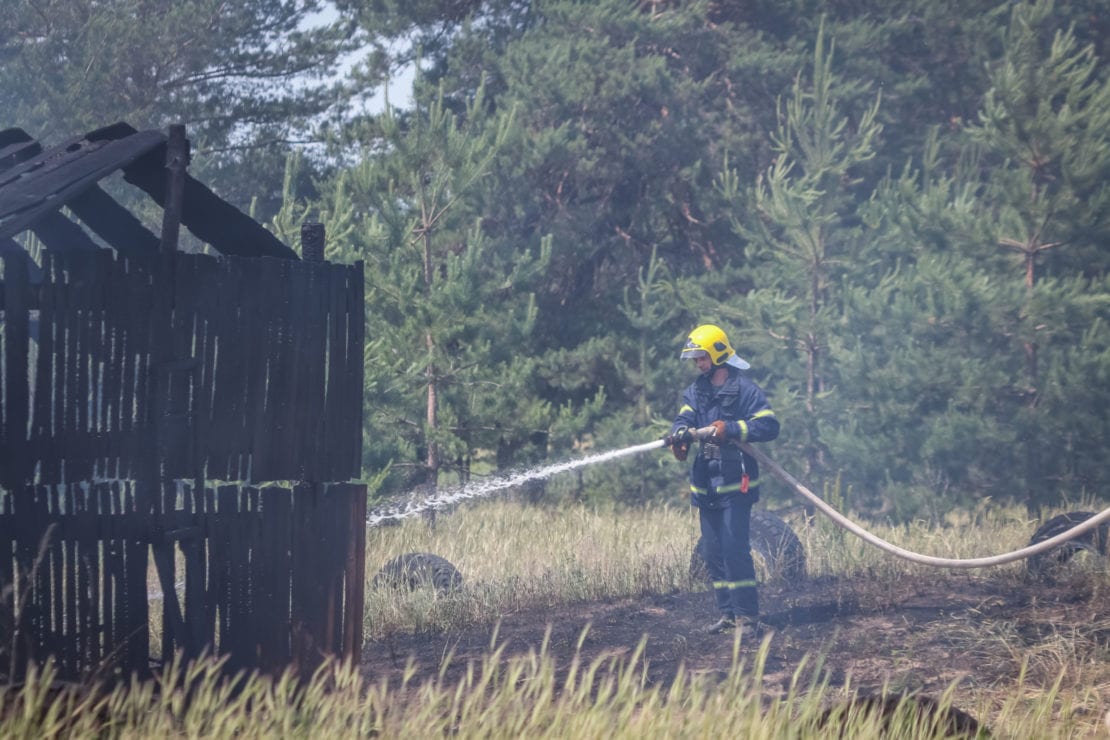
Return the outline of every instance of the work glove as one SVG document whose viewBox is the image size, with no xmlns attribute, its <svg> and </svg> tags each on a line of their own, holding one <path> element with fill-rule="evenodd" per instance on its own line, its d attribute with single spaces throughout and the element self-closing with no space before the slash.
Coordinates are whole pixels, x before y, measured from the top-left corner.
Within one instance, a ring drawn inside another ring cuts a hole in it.
<svg viewBox="0 0 1110 740">
<path fill-rule="evenodd" d="M 690 428 L 683 426 L 679 426 L 674 432 L 666 437 L 664 441 L 667 446 L 684 445 L 689 446 L 689 444 L 695 440 L 695 434 Z"/>
<path fill-rule="evenodd" d="M 714 429 L 710 437 L 709 442 L 715 444 L 720 444 L 724 442 L 726 435 L 726 424 L 723 420 L 718 420 L 713 422 L 708 426 Z"/>
<path fill-rule="evenodd" d="M 676 459 L 683 462 L 687 457 L 690 444 L 695 438 L 693 432 L 688 428 L 683 426 L 678 428 L 664 439 L 665 444 L 670 447 Z"/>
</svg>

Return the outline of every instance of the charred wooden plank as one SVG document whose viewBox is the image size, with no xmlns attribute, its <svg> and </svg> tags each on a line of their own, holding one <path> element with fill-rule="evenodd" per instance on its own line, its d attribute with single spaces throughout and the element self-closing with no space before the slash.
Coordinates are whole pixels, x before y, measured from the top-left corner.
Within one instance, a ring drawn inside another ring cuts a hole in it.
<svg viewBox="0 0 1110 740">
<path fill-rule="evenodd" d="M 309 329 L 313 322 L 313 305 L 310 281 L 312 274 L 311 263 L 306 263 L 290 275 L 291 294 L 287 328 L 288 329 L 287 382 L 285 393 L 288 403 L 286 412 L 288 423 L 283 449 L 288 450 L 291 458 L 292 480 L 312 480 L 309 476 L 312 467 L 310 454 L 306 454 L 310 432 L 307 428 L 307 419 L 311 412 L 307 403 L 313 392 L 309 383 L 311 376 L 311 364 L 317 359 L 308 355 L 307 346 L 311 340 Z"/>
<path fill-rule="evenodd" d="M 235 629 L 237 625 L 231 616 L 235 596 L 233 563 L 235 555 L 232 542 L 238 523 L 238 486 L 224 484 L 216 489 L 216 500 L 218 515 L 209 519 L 209 590 L 216 597 L 207 618 L 214 620 L 218 618 L 219 650 L 221 654 L 229 653 L 235 643 Z"/>
<path fill-rule="evenodd" d="M 150 314 L 150 350 L 146 374 L 148 378 L 147 403 L 143 424 L 146 431 L 140 448 L 136 479 L 145 484 L 139 487 L 139 506 L 144 511 L 158 511 L 160 492 L 157 484 L 162 478 L 162 463 L 167 455 L 167 445 L 174 439 L 166 423 L 173 409 L 170 404 L 170 379 L 163 369 L 164 364 L 172 360 L 172 330 L 174 273 L 175 269 L 174 254 L 160 254 L 151 260 L 152 283 L 156 288 L 151 295 Z"/>
<path fill-rule="evenodd" d="M 115 588 L 117 568 L 116 543 L 112 526 L 112 513 L 113 487 L 119 484 L 102 483 L 96 486 L 97 510 L 100 515 L 97 522 L 97 536 L 101 543 L 100 609 L 102 630 L 100 636 L 103 655 L 112 654 L 116 646 L 115 613 Z"/>
<path fill-rule="evenodd" d="M 148 657 L 149 653 L 149 595 L 146 581 L 149 559 L 149 543 L 133 536 L 123 541 L 126 562 L 124 586 L 126 590 L 123 601 L 126 605 L 125 618 L 123 624 L 126 643 L 126 659 L 124 664 L 128 672 L 134 672 L 144 679 L 149 673 Z M 136 505 L 136 496 L 133 488 L 129 488 L 123 502 L 124 509 L 130 514 L 128 518 L 135 522 L 145 531 L 150 531 L 152 524 L 148 509 L 139 510 Z"/>
<path fill-rule="evenodd" d="M 43 272 L 41 267 L 32 259 L 26 260 L 26 267 L 28 280 L 31 285 L 37 288 L 41 285 L 43 278 Z M 0 239 L 0 259 L 9 254 L 27 254 L 21 245 L 9 238 L 4 239 Z M 4 285 L 0 283 L 0 290 Z"/>
<path fill-rule="evenodd" d="M 111 246 L 122 256 L 132 258 L 140 258 L 155 253 L 159 246 L 159 238 L 143 225 L 141 221 L 97 185 L 93 183 L 85 191 L 70 199 L 67 204 L 72 213 L 93 232 Z"/>
<path fill-rule="evenodd" d="M 344 457 L 342 449 L 344 444 L 341 420 L 344 415 L 344 404 L 350 401 L 344 394 L 345 355 L 346 345 L 344 314 L 345 300 L 343 294 L 345 282 L 342 272 L 334 269 L 329 271 L 328 305 L 327 359 L 328 367 L 327 390 L 324 407 L 325 411 L 324 445 L 326 460 L 323 476 L 324 480 L 340 480 L 336 473 L 341 467 L 341 461 Z"/>
<path fill-rule="evenodd" d="M 75 635 L 78 672 L 89 675 L 99 664 L 99 617 L 96 598 L 98 590 L 98 545 L 95 528 L 97 519 L 89 509 L 90 498 L 96 494 L 91 490 L 81 490 L 76 484 L 70 484 L 74 522 L 71 538 L 75 545 L 74 554 L 76 562 L 76 605 L 77 631 Z"/>
<path fill-rule="evenodd" d="M 23 550 L 18 575 L 27 591 L 27 597 L 23 605 L 23 633 L 27 648 L 26 658 L 47 655 L 45 641 L 49 618 L 49 593 L 49 538 L 44 536 L 48 524 L 38 486 L 27 485 L 16 498 L 16 512 L 21 515 L 24 540 L 22 544 Z"/>
<path fill-rule="evenodd" d="M 344 582 L 345 588 L 344 601 L 342 654 L 353 666 L 361 663 L 365 590 L 365 560 L 367 492 L 365 484 L 340 484 L 335 486 L 344 493 L 344 505 L 347 509 L 345 519 L 348 526 L 346 556 L 344 567 Z"/>
<path fill-rule="evenodd" d="M 163 405 L 158 414 L 157 422 L 162 475 L 171 478 L 189 478 L 196 472 L 194 441 L 195 437 L 194 429 L 196 395 L 194 391 L 202 365 L 202 358 L 194 356 L 195 339 L 194 334 L 197 286 L 196 260 L 174 253 L 167 257 L 172 266 L 171 282 L 164 286 L 173 304 L 172 310 L 166 312 L 163 331 L 165 345 L 159 352 L 159 360 L 152 366 L 159 380 L 159 397 Z"/>
<path fill-rule="evenodd" d="M 74 384 L 67 395 L 67 400 L 73 409 L 73 424 L 70 429 L 73 436 L 66 452 L 66 477 L 72 481 L 92 478 L 95 444 L 90 434 L 93 391 L 90 380 L 90 363 L 97 351 L 91 337 L 90 319 L 93 288 L 95 283 L 94 252 L 85 259 L 85 255 L 71 262 L 70 283 L 73 290 L 73 308 L 70 327 L 74 350 L 70 363 L 75 366 Z"/>
<path fill-rule="evenodd" d="M 274 257 L 298 260 L 296 252 L 251 218 L 233 205 L 221 199 L 205 185 L 186 173 L 185 177 L 181 221 L 197 238 L 210 245 L 222 254 L 246 257 Z M 165 143 L 123 168 L 125 181 L 141 189 L 163 208 L 167 206 L 167 191 L 164 171 Z"/>
<path fill-rule="evenodd" d="M 190 487 L 186 492 L 185 502 L 187 502 L 190 526 L 177 529 L 179 547 L 183 556 L 184 582 L 184 619 L 187 632 L 188 658 L 196 658 L 210 645 L 210 635 L 206 632 L 204 615 L 206 586 L 205 579 L 204 544 L 201 538 L 203 531 L 199 523 L 201 515 L 197 504 L 203 500 L 202 492 Z"/>
<path fill-rule="evenodd" d="M 130 340 L 125 330 L 126 290 L 126 273 L 118 261 L 112 259 L 104 275 L 104 341 L 107 347 L 103 379 L 103 422 L 107 440 L 104 452 L 106 469 L 103 475 L 108 478 L 121 477 L 121 457 L 126 454 L 126 433 L 123 426 L 125 417 L 130 428 L 130 417 L 124 410 L 132 407 L 130 396 L 123 396 L 125 386 L 123 372 L 126 354 L 129 350 Z"/>
<path fill-rule="evenodd" d="M 18 540 L 13 504 L 14 495 L 13 491 L 0 489 L 0 551 L 3 555 L 0 559 L 0 593 L 9 595 L 0 599 L 0 632 L 13 638 L 17 635 L 15 619 L 16 612 L 13 594 L 16 575 L 17 560 L 14 554 L 15 546 Z M 5 647 L 6 651 L 10 651 L 12 646 L 10 641 Z M 13 661 L 16 656 L 8 655 Z"/>
<path fill-rule="evenodd" d="M 347 309 L 348 315 L 349 337 L 347 376 L 349 391 L 348 408 L 350 415 L 346 432 L 351 451 L 347 463 L 349 467 L 331 480 L 347 480 L 362 477 L 362 449 L 364 410 L 363 404 L 365 363 L 365 279 L 363 261 L 358 261 L 348 269 L 349 287 Z"/>
<path fill-rule="evenodd" d="M 0 131 L 0 173 L 42 152 L 42 146 L 30 136 L 27 132 L 20 128 L 11 128 Z"/>
<path fill-rule="evenodd" d="M 6 509 L 10 514 L 11 530 L 15 545 L 13 578 L 19 580 L 23 588 L 33 588 L 32 575 L 36 563 L 38 536 L 34 510 L 32 504 L 33 486 L 21 486 L 9 499 L 10 508 Z M 36 604 L 34 599 L 28 598 L 24 603 L 24 607 L 14 613 L 12 637 L 14 658 L 17 672 L 21 669 L 36 652 L 34 628 Z"/>
<path fill-rule="evenodd" d="M 297 421 L 293 416 L 293 400 L 296 390 L 294 342 L 297 307 L 294 301 L 298 296 L 293 293 L 294 286 L 303 282 L 300 275 L 294 275 L 292 268 L 299 265 L 288 261 L 264 260 L 271 268 L 266 282 L 272 303 L 269 307 L 269 344 L 267 353 L 269 368 L 266 396 L 267 423 L 266 464 L 260 472 L 262 480 L 296 480 L 301 478 L 301 472 L 298 468 L 299 456 L 293 442 Z"/>
<path fill-rule="evenodd" d="M 218 602 L 219 574 L 217 554 L 214 545 L 217 531 L 213 524 L 219 519 L 215 501 L 215 490 L 207 486 L 203 492 L 204 507 L 203 526 L 206 545 L 204 555 L 205 572 L 204 576 L 205 584 L 203 610 L 201 628 L 204 638 L 201 643 L 212 653 L 216 653 L 215 627 Z"/>
<path fill-rule="evenodd" d="M 231 602 L 229 606 L 231 627 L 229 649 L 225 651 L 229 654 L 228 669 L 235 671 L 255 665 L 255 635 L 253 631 L 252 615 L 254 611 L 254 584 L 252 580 L 251 555 L 258 533 L 256 512 L 258 507 L 258 488 L 244 486 L 238 493 L 238 504 L 230 539 L 230 551 L 231 579 L 230 586 Z"/>
<path fill-rule="evenodd" d="M 38 339 L 38 352 L 34 377 L 35 397 L 32 412 L 29 455 L 35 459 L 44 461 L 44 476 L 50 480 L 49 462 L 45 459 L 51 447 L 54 428 L 53 420 L 54 398 L 53 390 L 55 358 L 54 327 L 56 313 L 54 285 L 49 278 L 39 289 L 39 320 L 41 328 Z M 46 255 L 44 262 L 48 272 L 53 271 L 50 255 Z"/>
<path fill-rule="evenodd" d="M 60 328 L 64 333 L 60 336 L 59 347 L 64 351 L 63 360 L 55 379 L 55 383 L 64 383 L 65 394 L 57 399 L 64 402 L 61 425 L 59 429 L 64 438 L 75 440 L 80 433 L 79 420 L 82 404 L 78 399 L 85 399 L 77 382 L 82 362 L 78 352 L 79 345 L 81 308 L 79 296 L 79 280 L 67 281 L 62 289 L 64 296 L 64 311 L 59 311 Z M 79 456 L 81 451 L 73 449 L 71 445 L 61 445 L 58 453 L 64 457 L 65 473 L 69 475 L 69 466 L 72 459 Z M 64 258 L 70 255 L 63 255 L 63 264 L 70 277 L 74 276 L 74 261 Z"/>
<path fill-rule="evenodd" d="M 305 320 L 303 324 L 303 345 L 301 350 L 303 369 L 299 385 L 300 406 L 297 417 L 303 428 L 301 451 L 305 469 L 304 480 L 312 482 L 326 481 L 324 426 L 325 422 L 325 404 L 328 292 L 328 273 L 331 267 L 323 263 L 309 263 L 302 272 L 307 272 L 307 300 Z"/>
<path fill-rule="evenodd" d="M 166 145 L 165 164 L 165 196 L 160 247 L 163 252 L 172 252 L 177 250 L 184 194 L 184 181 L 188 156 L 188 144 L 185 134 L 185 127 L 180 124 L 172 124 L 169 129 L 169 137 Z"/>
<path fill-rule="evenodd" d="M 293 489 L 293 518 L 297 525 L 293 530 L 291 542 L 292 553 L 291 640 L 292 665 L 297 674 L 307 677 L 311 675 L 320 660 L 320 647 L 317 641 L 321 632 L 317 615 L 320 610 L 321 585 L 317 566 L 318 554 L 312 534 L 318 526 L 317 510 L 313 485 L 301 484 Z"/>
<path fill-rule="evenodd" d="M 82 228 L 56 211 L 44 213 L 30 225 L 31 230 L 43 243 L 47 248 L 59 252 L 70 252 L 74 251 L 93 252 L 99 250 L 98 246 Z"/>
<path fill-rule="evenodd" d="M 325 225 L 317 222 L 304 222 L 301 228 L 302 259 L 307 262 L 324 262 L 326 235 Z"/>
<path fill-rule="evenodd" d="M 356 350 L 356 341 L 357 324 L 361 323 L 361 311 L 352 303 L 355 292 L 353 271 L 343 265 L 342 270 L 342 354 L 340 360 L 343 367 L 341 392 L 344 398 L 341 414 L 337 420 L 340 443 L 337 447 L 338 458 L 330 480 L 337 481 L 358 477 L 357 471 L 361 461 L 357 459 L 357 445 L 352 433 L 361 408 L 361 387 L 356 387 L 356 379 L 361 378 L 360 370 L 363 363 L 361 352 Z"/>
<path fill-rule="evenodd" d="M 13 197 L 23 191 L 22 187 L 11 187 L 15 185 L 25 186 L 27 182 L 31 182 L 50 174 L 74 161 L 81 159 L 89 153 L 103 147 L 104 141 L 94 143 L 89 141 L 86 135 L 80 135 L 68 139 L 43 150 L 40 155 L 28 159 L 0 173 L 0 190 Z"/>
<path fill-rule="evenodd" d="M 142 131 L 121 140 L 78 143 L 70 152 L 54 147 L 0 175 L 0 238 L 13 236 L 57 209 L 104 177 L 119 169 L 123 168 L 153 149 L 164 146 L 165 136 L 158 131 Z"/>
<path fill-rule="evenodd" d="M 122 360 L 121 338 L 119 334 L 118 301 L 112 290 L 119 267 L 111 253 L 103 252 L 97 256 L 97 306 L 92 341 L 97 346 L 98 380 L 96 391 L 99 401 L 95 423 L 99 437 L 97 455 L 102 477 L 117 477 L 119 473 L 118 449 L 120 433 L 119 421 L 120 409 L 120 367 Z"/>
<path fill-rule="evenodd" d="M 151 315 L 153 300 L 153 272 L 149 264 L 128 261 L 117 264 L 114 282 L 118 291 L 113 310 L 117 323 L 117 334 L 122 350 L 119 427 L 121 435 L 117 446 L 121 478 L 135 477 L 140 474 L 139 461 L 143 456 L 149 430 L 147 416 L 149 380 L 148 376 L 151 335 Z"/>
<path fill-rule="evenodd" d="M 327 655 L 336 657 L 342 654 L 343 620 L 344 568 L 348 546 L 349 529 L 346 518 L 349 511 L 346 506 L 347 498 L 339 488 L 319 483 L 314 485 L 319 493 L 319 501 L 322 511 L 322 525 L 318 532 L 318 546 L 323 554 L 324 578 L 326 583 L 325 600 L 325 610 L 322 616 L 322 625 L 323 632 L 321 642 Z"/>
<path fill-rule="evenodd" d="M 211 304 L 214 314 L 212 322 L 213 387 L 211 391 L 210 429 L 206 436 L 205 454 L 208 460 L 209 476 L 229 481 L 241 479 L 238 463 L 238 453 L 246 444 L 240 440 L 245 421 L 242 408 L 246 387 L 244 355 L 236 350 L 241 315 L 234 297 L 236 275 L 229 260 L 220 263 L 212 281 L 216 298 Z"/>
<path fill-rule="evenodd" d="M 29 340 L 29 303 L 30 293 L 26 265 L 30 258 L 24 253 L 9 253 L 3 257 L 5 277 L 4 313 L 4 394 L 3 405 L 5 420 L 0 432 L 0 481 L 10 487 L 28 480 L 34 462 L 29 460 L 27 427 L 29 419 L 30 383 L 28 372 Z"/>
<path fill-rule="evenodd" d="M 52 656 L 61 671 L 64 672 L 65 644 L 65 606 L 63 580 L 65 576 L 64 559 L 64 550 L 65 544 L 61 537 L 60 524 L 58 513 L 59 505 L 59 495 L 57 486 L 40 486 L 39 491 L 43 507 L 40 511 L 42 523 L 48 525 L 42 529 L 49 532 L 47 555 L 48 567 L 43 569 L 48 579 L 48 588 L 43 588 L 43 613 L 47 618 L 45 627 L 47 631 L 42 637 L 44 649 L 43 655 Z"/>
<path fill-rule="evenodd" d="M 246 315 L 243 338 L 243 344 L 248 354 L 246 420 L 249 437 L 250 467 L 250 481 L 266 480 L 268 460 L 270 427 L 266 405 L 272 328 L 269 307 L 264 299 L 266 280 L 273 268 L 271 262 L 263 261 L 254 269 L 244 269 L 244 296 L 249 297 L 245 302 L 244 311 Z"/>
<path fill-rule="evenodd" d="M 74 676 L 79 674 L 81 634 L 78 628 L 78 618 L 81 608 L 78 586 L 78 543 L 69 527 L 64 527 L 59 543 L 59 549 L 64 558 L 64 638 L 61 652 L 65 675 Z M 70 483 L 64 487 L 64 511 L 60 514 L 55 511 L 55 517 L 72 526 L 74 522 L 75 484 Z"/>
<path fill-rule="evenodd" d="M 292 490 L 280 487 L 268 487 L 262 490 L 262 525 L 256 553 L 262 566 L 261 577 L 256 594 L 256 610 L 267 617 L 260 622 L 259 657 L 259 669 L 272 675 L 278 675 L 289 665 L 290 653 L 291 617 L 289 607 L 291 588 L 291 562 L 290 539 L 296 524 L 293 519 Z"/>
<path fill-rule="evenodd" d="M 192 476 L 195 481 L 194 494 L 196 505 L 194 511 L 203 512 L 203 497 L 205 472 L 208 454 L 206 441 L 210 433 L 217 353 L 216 344 L 216 323 L 212 314 L 217 301 L 215 278 L 219 271 L 218 259 L 205 255 L 196 255 L 193 259 L 196 263 L 194 307 L 195 354 L 200 363 L 198 373 L 194 376 L 193 411 L 193 444 L 194 454 Z"/>
</svg>

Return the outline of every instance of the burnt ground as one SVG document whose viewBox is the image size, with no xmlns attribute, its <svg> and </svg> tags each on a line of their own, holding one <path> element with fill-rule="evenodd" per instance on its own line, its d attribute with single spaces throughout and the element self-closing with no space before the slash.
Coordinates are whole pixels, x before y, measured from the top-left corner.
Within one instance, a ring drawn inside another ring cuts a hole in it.
<svg viewBox="0 0 1110 740">
<path fill-rule="evenodd" d="M 954 682 L 960 690 L 1002 688 L 1016 681 L 1022 652 L 1052 651 L 1053 640 L 1075 639 L 1078 631 L 1086 646 L 1105 651 L 1110 640 L 1110 607 L 1103 595 L 1081 585 L 1051 585 L 1007 577 L 930 572 L 919 578 L 892 581 L 810 579 L 800 583 L 761 586 L 762 619 L 773 628 L 764 673 L 764 689 L 769 693 L 786 692 L 799 665 L 811 666 L 820 655 L 830 684 L 860 691 L 901 690 L 939 696 Z M 442 673 L 448 684 L 464 675 L 468 663 L 478 663 L 489 654 L 495 628 L 497 646 L 503 646 L 502 659 L 539 650 L 547 637 L 547 651 L 561 668 L 569 665 L 588 626 L 579 654 L 585 664 L 604 656 L 631 656 L 646 635 L 646 674 L 649 682 L 668 685 L 680 669 L 712 677 L 728 673 L 732 659 L 732 635 L 705 635 L 699 629 L 716 619 L 711 593 L 694 591 L 551 607 L 505 614 L 488 624 L 444 632 L 398 633 L 369 642 L 362 651 L 366 677 L 398 686 L 411 658 L 416 672 L 411 680 L 417 684 L 440 675 L 445 658 L 450 661 Z M 752 664 L 758 644 L 740 645 L 741 658 Z"/>
</svg>

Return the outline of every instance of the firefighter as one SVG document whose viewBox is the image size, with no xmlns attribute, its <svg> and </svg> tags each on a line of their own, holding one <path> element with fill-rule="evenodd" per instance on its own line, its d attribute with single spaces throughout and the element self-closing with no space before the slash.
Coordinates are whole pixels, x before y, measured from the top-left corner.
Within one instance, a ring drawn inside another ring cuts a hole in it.
<svg viewBox="0 0 1110 740">
<path fill-rule="evenodd" d="M 711 578 L 720 619 L 705 630 L 716 635 L 738 629 L 756 635 L 761 633 L 756 579 L 750 546 L 751 508 L 759 499 L 758 462 L 739 448 L 738 443 L 771 441 L 779 435 L 779 424 L 761 388 L 741 373 L 751 365 L 737 355 L 721 327 L 706 324 L 691 331 L 680 357 L 693 360 L 700 374 L 684 392 L 681 406 L 666 440 L 677 460 L 686 461 L 691 444 L 699 445 L 690 470 L 691 503 L 698 509 L 702 541 L 702 552 Z M 713 435 L 697 440 L 695 430 L 713 427 Z"/>
</svg>

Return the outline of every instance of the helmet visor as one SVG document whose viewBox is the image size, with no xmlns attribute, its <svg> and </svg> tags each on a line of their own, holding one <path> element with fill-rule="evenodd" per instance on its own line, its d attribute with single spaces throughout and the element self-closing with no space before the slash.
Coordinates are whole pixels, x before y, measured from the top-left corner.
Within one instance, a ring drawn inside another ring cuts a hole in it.
<svg viewBox="0 0 1110 740">
<path fill-rule="evenodd" d="M 685 346 L 680 355 L 680 359 L 695 359 L 709 356 L 708 352 L 692 341 L 688 341 Z"/>
</svg>

